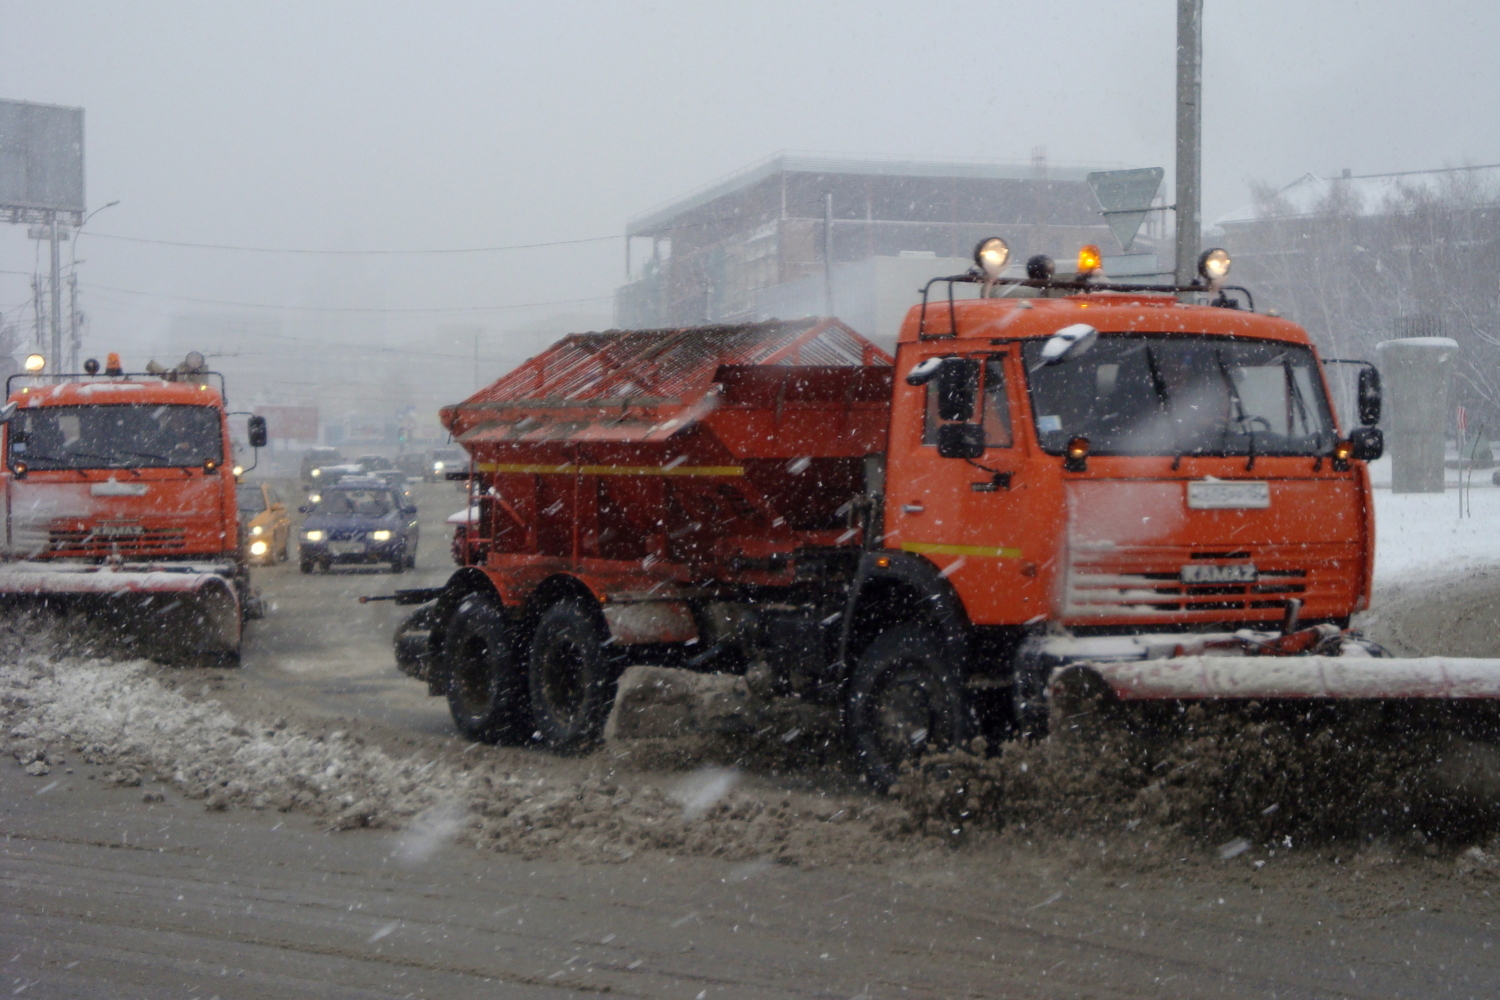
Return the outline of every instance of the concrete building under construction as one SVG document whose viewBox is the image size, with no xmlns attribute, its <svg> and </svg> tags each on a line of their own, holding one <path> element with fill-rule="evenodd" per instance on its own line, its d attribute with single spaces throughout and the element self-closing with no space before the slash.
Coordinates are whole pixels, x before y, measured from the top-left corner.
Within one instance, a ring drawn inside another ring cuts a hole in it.
<svg viewBox="0 0 1500 1000">
<path fill-rule="evenodd" d="M 616 321 L 623 328 L 651 328 L 832 313 L 877 341 L 893 338 L 892 320 L 915 300 L 917 287 L 928 278 L 966 267 L 974 245 L 985 236 L 1002 235 L 1011 244 L 1014 262 L 1041 251 L 1067 261 L 1082 243 L 1096 242 L 1108 252 L 1117 250 L 1086 180 L 1091 168 L 1051 166 L 1040 156 L 1024 164 L 889 161 L 780 154 L 706 188 L 630 220 L 627 229 L 627 283 L 616 292 Z"/>
</svg>

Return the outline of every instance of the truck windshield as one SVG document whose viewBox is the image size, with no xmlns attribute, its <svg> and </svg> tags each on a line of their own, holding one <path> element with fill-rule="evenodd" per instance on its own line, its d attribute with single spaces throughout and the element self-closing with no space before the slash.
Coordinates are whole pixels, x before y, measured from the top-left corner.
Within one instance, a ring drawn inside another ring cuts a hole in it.
<svg viewBox="0 0 1500 1000">
<path fill-rule="evenodd" d="M 1037 429 L 1043 450 L 1061 454 L 1069 438 L 1087 437 L 1092 454 L 1137 455 L 1321 455 L 1335 444 L 1335 428 L 1311 349 L 1300 345 L 1209 336 L 1102 334 L 1094 348 L 1079 358 L 1053 366 L 1041 364 L 1042 341 L 1028 342 L 1023 349 Z"/>
<path fill-rule="evenodd" d="M 9 463 L 24 461 L 31 470 L 176 467 L 201 466 L 207 461 L 222 462 L 223 454 L 219 411 L 213 407 L 190 405 L 103 404 L 87 406 L 47 406 L 19 410 L 9 426 Z"/>
<path fill-rule="evenodd" d="M 390 492 L 382 489 L 343 489 L 326 492 L 313 502 L 311 513 L 319 515 L 381 518 L 387 516 L 394 509 Z"/>
</svg>

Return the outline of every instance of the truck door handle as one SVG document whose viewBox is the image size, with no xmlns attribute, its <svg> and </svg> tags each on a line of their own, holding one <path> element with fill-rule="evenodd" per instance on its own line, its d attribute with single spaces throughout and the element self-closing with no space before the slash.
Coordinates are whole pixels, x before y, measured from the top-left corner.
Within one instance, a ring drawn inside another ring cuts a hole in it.
<svg viewBox="0 0 1500 1000">
<path fill-rule="evenodd" d="M 902 505 L 902 512 L 908 514 L 918 514 L 925 511 L 925 507 L 919 502 L 915 503 L 907 503 Z"/>
</svg>

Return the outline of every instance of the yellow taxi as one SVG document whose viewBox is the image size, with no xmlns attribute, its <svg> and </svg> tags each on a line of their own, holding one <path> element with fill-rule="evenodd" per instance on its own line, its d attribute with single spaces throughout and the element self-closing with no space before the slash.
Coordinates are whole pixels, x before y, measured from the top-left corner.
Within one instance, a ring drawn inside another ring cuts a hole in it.
<svg viewBox="0 0 1500 1000">
<path fill-rule="evenodd" d="M 247 558 L 251 564 L 267 565 L 287 560 L 291 523 L 287 507 L 274 487 L 266 483 L 241 483 L 237 487 L 238 502 L 241 520 L 244 525 Z"/>
</svg>

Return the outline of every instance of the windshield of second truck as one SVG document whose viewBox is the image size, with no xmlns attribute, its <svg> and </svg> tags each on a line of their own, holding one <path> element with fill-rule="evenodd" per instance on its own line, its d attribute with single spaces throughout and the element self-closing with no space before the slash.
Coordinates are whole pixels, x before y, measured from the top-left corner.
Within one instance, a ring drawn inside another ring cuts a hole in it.
<svg viewBox="0 0 1500 1000">
<path fill-rule="evenodd" d="M 1335 427 L 1311 349 L 1299 345 L 1208 336 L 1103 334 L 1093 348 L 1079 358 L 1048 366 L 1041 363 L 1042 341 L 1025 344 L 1024 350 L 1038 435 L 1044 450 L 1059 454 L 1073 437 L 1088 438 L 1092 454 L 1137 455 L 1318 455 L 1328 453 L 1336 439 Z"/>
<path fill-rule="evenodd" d="M 223 461 L 220 417 L 216 408 L 194 405 L 108 404 L 104 405 L 39 407 L 19 410 L 10 425 L 8 462 L 24 461 L 31 470 L 188 467 Z"/>
</svg>

